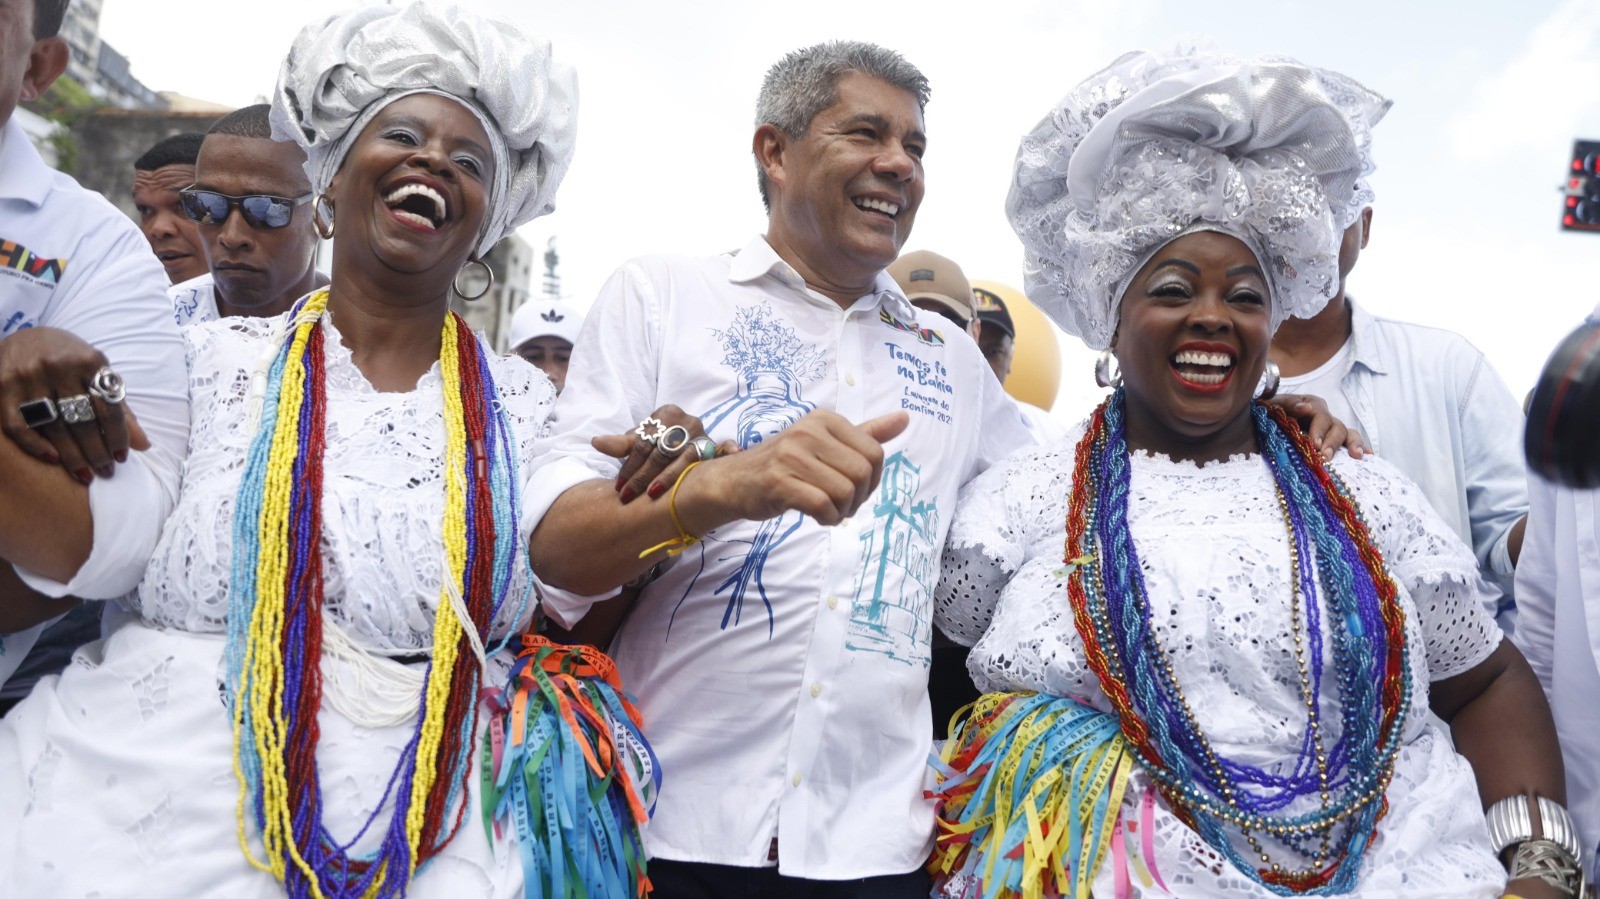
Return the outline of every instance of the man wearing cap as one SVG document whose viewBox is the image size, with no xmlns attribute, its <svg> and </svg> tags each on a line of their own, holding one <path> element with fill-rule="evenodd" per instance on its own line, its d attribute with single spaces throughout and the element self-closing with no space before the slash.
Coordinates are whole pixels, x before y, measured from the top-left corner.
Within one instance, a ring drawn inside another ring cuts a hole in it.
<svg viewBox="0 0 1600 899">
<path fill-rule="evenodd" d="M 1003 384 L 1009 376 L 1013 361 L 1015 330 L 1013 321 L 1003 301 L 996 293 L 980 288 L 972 288 L 972 296 L 977 318 L 981 325 L 981 330 L 977 337 L 979 347 L 997 377 Z"/>
<path fill-rule="evenodd" d="M 513 316 L 509 340 L 511 351 L 537 367 L 546 374 L 559 394 L 564 388 L 572 351 L 584 321 L 583 315 L 570 305 L 561 301 L 548 299 L 527 302 Z"/>
<path fill-rule="evenodd" d="M 925 250 L 902 254 L 889 268 L 889 272 L 913 306 L 939 314 L 955 324 L 975 340 L 979 339 L 980 327 L 976 317 L 973 300 L 973 289 L 959 266 L 950 259 Z"/>
</svg>

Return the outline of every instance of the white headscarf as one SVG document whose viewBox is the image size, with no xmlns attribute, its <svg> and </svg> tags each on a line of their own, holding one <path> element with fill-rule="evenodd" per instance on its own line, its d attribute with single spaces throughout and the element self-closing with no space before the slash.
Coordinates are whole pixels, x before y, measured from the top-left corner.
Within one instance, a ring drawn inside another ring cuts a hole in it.
<svg viewBox="0 0 1600 899">
<path fill-rule="evenodd" d="M 1116 327 L 1121 296 L 1136 271 L 1164 245 L 1193 230 L 1215 230 L 1238 237 L 1253 250 L 1271 282 L 1273 328 L 1285 318 L 1313 316 L 1338 289 L 1338 249 L 1342 234 L 1372 197 L 1361 178 L 1372 171 L 1370 129 L 1387 112 L 1390 102 L 1345 76 L 1282 58 L 1246 62 L 1200 53 L 1157 54 L 1130 52 L 1074 89 L 1021 141 L 1006 213 L 1026 249 L 1025 293 L 1062 327 L 1096 350 L 1107 348 Z"/>
<path fill-rule="evenodd" d="M 574 73 L 554 61 L 548 41 L 524 36 L 516 27 L 454 6 L 419 2 L 403 7 L 373 6 L 339 13 L 306 26 L 296 38 L 281 68 L 271 115 L 274 138 L 298 142 L 307 153 L 306 172 L 316 192 L 324 191 L 366 124 L 387 104 L 415 93 L 434 93 L 458 100 L 480 120 L 490 138 L 495 164 L 484 229 L 476 252 L 480 257 L 516 227 L 553 210 L 555 193 L 570 163 L 575 139 L 577 94 Z"/>
</svg>

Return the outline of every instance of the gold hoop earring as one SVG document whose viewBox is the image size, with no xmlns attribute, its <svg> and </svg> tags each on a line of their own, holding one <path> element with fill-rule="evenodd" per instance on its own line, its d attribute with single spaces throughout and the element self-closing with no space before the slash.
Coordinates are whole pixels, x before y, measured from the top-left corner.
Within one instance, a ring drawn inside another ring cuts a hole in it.
<svg viewBox="0 0 1600 899">
<path fill-rule="evenodd" d="M 492 290 L 495 278 L 493 269 L 481 259 L 471 258 L 458 272 L 452 282 L 452 291 L 463 300 L 469 302 L 479 299 L 486 295 Z M 481 266 L 485 276 L 485 285 L 477 293 L 469 295 L 462 291 L 459 282 L 462 275 L 473 265 Z"/>
<path fill-rule="evenodd" d="M 1113 369 L 1116 360 L 1112 351 L 1108 348 L 1102 352 L 1096 361 L 1094 368 L 1096 384 L 1102 388 L 1120 388 L 1122 384 L 1122 375 L 1119 367 Z"/>
<path fill-rule="evenodd" d="M 334 236 L 335 231 L 334 212 L 334 205 L 325 192 L 318 194 L 313 203 L 313 222 L 315 230 L 323 240 L 331 240 Z M 324 207 L 327 211 L 325 216 Z"/>
</svg>

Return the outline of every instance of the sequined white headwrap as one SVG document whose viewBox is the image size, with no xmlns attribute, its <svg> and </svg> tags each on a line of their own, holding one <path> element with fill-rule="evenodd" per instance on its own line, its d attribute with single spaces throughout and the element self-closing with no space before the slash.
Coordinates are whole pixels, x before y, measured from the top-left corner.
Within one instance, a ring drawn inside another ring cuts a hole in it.
<svg viewBox="0 0 1600 899">
<path fill-rule="evenodd" d="M 1370 131 L 1391 103 L 1348 77 L 1281 58 L 1247 62 L 1197 52 L 1160 56 L 1135 51 L 1076 87 L 1020 144 L 1006 213 L 1026 249 L 1025 289 L 1029 298 L 1066 330 L 1096 350 L 1107 348 L 1116 327 L 1120 300 L 1130 278 L 1160 247 L 1197 226 L 1238 236 L 1255 252 L 1271 280 L 1273 328 L 1285 318 L 1313 316 L 1337 290 L 1339 238 L 1372 198 L 1362 178 L 1371 172 Z"/>
<path fill-rule="evenodd" d="M 415 93 L 434 93 L 458 100 L 480 120 L 490 138 L 496 163 L 484 229 L 476 252 L 481 256 L 516 227 L 553 210 L 555 193 L 570 163 L 575 140 L 577 93 L 574 73 L 554 61 L 548 41 L 525 36 L 513 26 L 454 6 L 421 2 L 402 7 L 372 6 L 339 13 L 305 27 L 296 38 L 281 68 L 271 115 L 274 138 L 297 141 L 307 151 L 306 173 L 319 194 L 333 178 L 362 129 L 387 104 Z"/>
</svg>

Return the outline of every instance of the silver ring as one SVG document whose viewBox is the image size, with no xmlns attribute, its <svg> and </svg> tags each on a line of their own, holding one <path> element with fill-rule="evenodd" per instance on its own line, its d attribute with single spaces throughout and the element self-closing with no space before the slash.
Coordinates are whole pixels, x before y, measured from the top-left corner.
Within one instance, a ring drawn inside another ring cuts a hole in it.
<svg viewBox="0 0 1600 899">
<path fill-rule="evenodd" d="M 70 425 L 80 424 L 95 421 L 95 415 L 90 398 L 86 393 L 74 396 L 62 398 L 56 403 L 62 421 Z"/>
<path fill-rule="evenodd" d="M 711 461 L 717 457 L 717 443 L 708 436 L 701 436 L 693 439 L 691 443 L 699 457 L 700 461 Z"/>
<path fill-rule="evenodd" d="M 663 422 L 653 417 L 645 417 L 634 430 L 639 439 L 649 445 L 656 446 L 664 431 Z"/>
<path fill-rule="evenodd" d="M 126 395 L 125 382 L 115 371 L 108 366 L 104 366 L 95 373 L 88 386 L 88 393 L 100 399 L 109 405 L 120 405 L 125 399 Z"/>
<path fill-rule="evenodd" d="M 42 397 L 19 404 L 18 410 L 25 425 L 30 428 L 35 429 L 43 427 L 56 421 L 59 416 L 55 403 L 49 397 Z"/>
<path fill-rule="evenodd" d="M 655 447 L 666 456 L 676 457 L 690 444 L 691 440 L 689 431 L 681 425 L 674 425 L 667 428 L 660 436 Z"/>
</svg>

